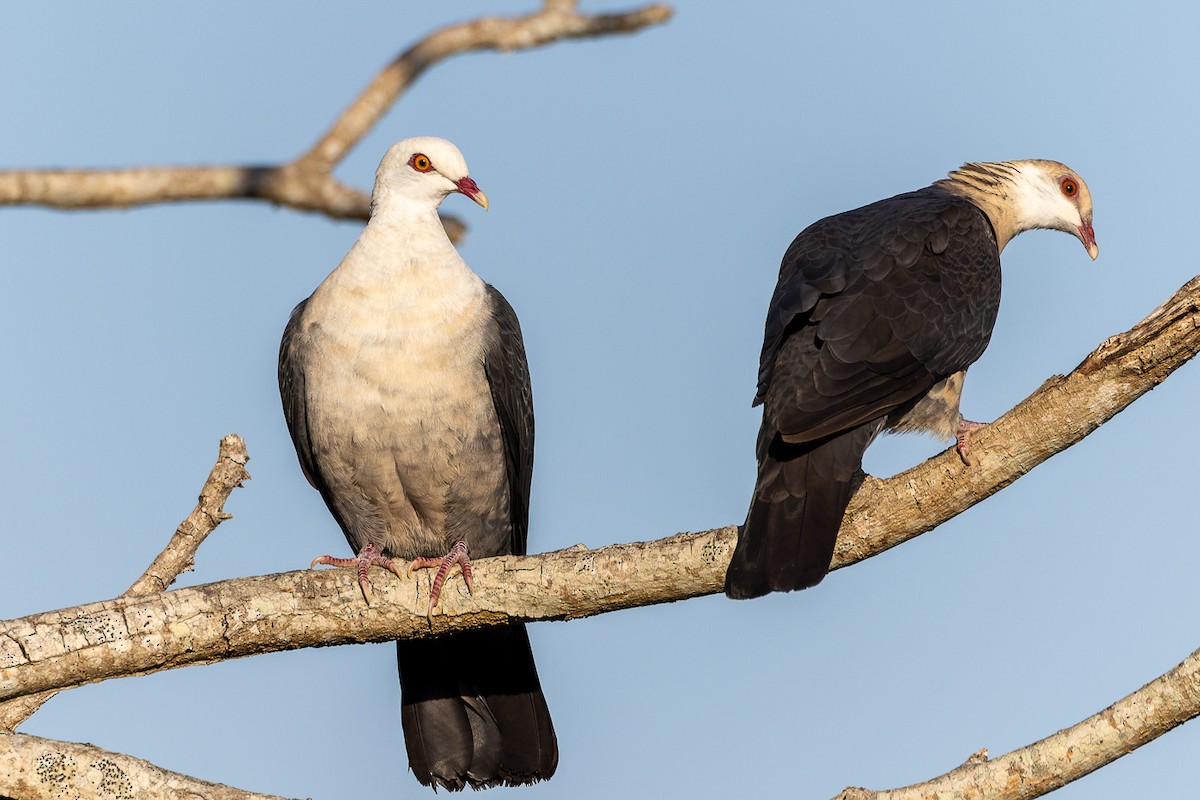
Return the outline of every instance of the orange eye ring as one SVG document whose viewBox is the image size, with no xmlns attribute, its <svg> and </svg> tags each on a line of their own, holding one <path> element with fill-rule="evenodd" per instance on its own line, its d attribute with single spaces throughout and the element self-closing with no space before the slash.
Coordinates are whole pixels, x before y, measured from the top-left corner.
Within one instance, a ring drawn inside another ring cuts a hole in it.
<svg viewBox="0 0 1200 800">
<path fill-rule="evenodd" d="M 1068 197 L 1073 197 L 1077 195 L 1079 188 L 1079 183 L 1073 178 L 1069 176 L 1062 178 L 1060 182 L 1060 188 L 1064 195 Z"/>
<path fill-rule="evenodd" d="M 421 153 L 416 153 L 410 159 L 409 166 L 420 172 L 429 172 L 433 170 L 433 165 L 429 158 L 425 155 Z"/>
</svg>

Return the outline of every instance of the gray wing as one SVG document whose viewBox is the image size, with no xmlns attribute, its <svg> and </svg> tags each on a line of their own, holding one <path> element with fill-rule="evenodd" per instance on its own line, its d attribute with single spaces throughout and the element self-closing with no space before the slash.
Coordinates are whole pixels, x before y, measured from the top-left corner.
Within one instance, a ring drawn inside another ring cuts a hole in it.
<svg viewBox="0 0 1200 800">
<path fill-rule="evenodd" d="M 278 366 L 278 380 L 284 415 L 303 473 L 311 485 L 321 491 L 322 486 L 312 452 L 309 434 L 306 404 L 305 378 L 300 360 L 297 355 L 299 324 L 307 299 L 297 305 L 292 312 L 281 339 Z"/>
<path fill-rule="evenodd" d="M 484 368 L 503 439 L 512 517 L 512 553 L 520 555 L 526 554 L 530 494 L 534 451 L 534 423 L 531 384 L 523 339 L 515 311 L 499 291 L 489 284 L 487 288 L 496 329 L 484 358 Z"/>
<path fill-rule="evenodd" d="M 970 202 L 930 187 L 818 221 L 799 235 L 786 252 L 767 317 L 756 404 L 767 401 L 765 420 L 789 442 L 813 441 L 878 419 L 919 398 L 941 380 L 970 366 L 985 350 L 998 311 L 1000 287 L 999 259 L 994 234 L 984 214 Z"/>
</svg>

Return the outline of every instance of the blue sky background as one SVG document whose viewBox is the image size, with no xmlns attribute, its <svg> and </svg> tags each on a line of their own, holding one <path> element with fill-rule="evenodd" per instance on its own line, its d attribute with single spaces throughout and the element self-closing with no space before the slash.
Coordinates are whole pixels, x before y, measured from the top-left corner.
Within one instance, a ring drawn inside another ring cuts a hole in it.
<svg viewBox="0 0 1200 800">
<path fill-rule="evenodd" d="M 385 147 L 405 135 L 436 134 L 456 141 L 493 206 L 487 215 L 461 197 L 446 204 L 471 226 L 463 257 L 512 301 L 524 325 L 539 417 L 530 550 L 647 539 L 741 521 L 753 482 L 754 388 L 763 317 L 786 244 L 814 219 L 931 183 L 966 160 L 1057 158 L 1083 174 L 1096 200 L 1097 263 L 1068 235 L 1030 232 L 1006 248 L 1004 302 L 990 349 L 971 371 L 962 406 L 969 417 L 989 421 L 1140 319 L 1194 274 L 1200 6 L 1085 2 L 946 2 L 686 4 L 669 24 L 629 38 L 564 43 L 540 51 L 458 57 L 431 70 L 338 170 L 343 180 L 366 189 Z M 554 781 L 520 792 L 529 798 L 830 797 L 846 786 L 895 787 L 944 773 L 984 746 L 996 756 L 1073 724 L 1171 668 L 1200 644 L 1196 611 L 1196 366 L 1189 365 L 1090 438 L 929 535 L 831 577 L 815 590 L 738 604 L 718 597 L 531 628 L 537 660 L 560 738 L 561 764 Z M 254 203 L 210 203 L 96 212 L 0 208 L 5 308 L 0 320 L 3 539 L 0 616 L 11 617 L 115 596 L 136 578 L 190 508 L 226 432 L 245 436 L 253 476 L 181 585 L 304 568 L 315 555 L 346 550 L 344 538 L 298 469 L 277 399 L 274 358 L 289 311 L 339 262 L 361 226 Z M 1 169 L 282 161 L 306 149 L 384 63 L 431 29 L 483 13 L 531 10 L 533 2 L 89 4 L 48 2 L 3 8 Z M 85 687 L 54 699 L 21 730 L 130 753 L 171 769 L 257 791 L 311 798 L 429 796 L 406 771 L 392 646 L 376 645 L 284 653 Z M 1189 797 L 1200 783 L 1200 727 L 1193 723 L 1058 793 L 1063 798 Z M 867 470 L 890 475 L 942 449 L 927 438 L 884 438 L 868 453 Z M 624 10 L 623 3 L 585 3 L 589 10 Z"/>
</svg>

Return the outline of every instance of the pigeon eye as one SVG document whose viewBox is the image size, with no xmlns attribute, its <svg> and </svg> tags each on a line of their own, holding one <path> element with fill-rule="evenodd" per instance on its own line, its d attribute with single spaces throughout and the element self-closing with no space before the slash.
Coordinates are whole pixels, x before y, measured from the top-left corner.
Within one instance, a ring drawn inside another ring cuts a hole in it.
<svg viewBox="0 0 1200 800">
<path fill-rule="evenodd" d="M 413 156 L 409 161 L 409 165 L 418 171 L 423 172 L 428 172 L 432 170 L 433 166 L 430 160 L 426 155 L 418 153 Z"/>
<path fill-rule="evenodd" d="M 1068 197 L 1074 197 L 1078 192 L 1078 183 L 1073 179 L 1069 177 L 1064 177 L 1060 182 L 1060 188 L 1064 195 Z"/>
</svg>

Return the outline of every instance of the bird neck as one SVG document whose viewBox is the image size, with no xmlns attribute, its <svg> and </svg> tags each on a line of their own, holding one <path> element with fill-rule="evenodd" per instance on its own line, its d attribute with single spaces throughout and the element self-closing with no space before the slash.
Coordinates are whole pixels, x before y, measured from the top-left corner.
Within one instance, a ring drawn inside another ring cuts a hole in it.
<svg viewBox="0 0 1200 800">
<path fill-rule="evenodd" d="M 427 297 L 475 295 L 482 282 L 466 265 L 448 238 L 435 208 L 418 209 L 410 205 L 406 208 L 377 209 L 371 219 L 341 263 L 327 279 L 324 291 L 355 296 L 365 293 L 396 300 L 416 294 Z"/>
<path fill-rule="evenodd" d="M 433 197 L 413 196 L 412 193 L 395 191 L 391 186 L 377 185 L 372 193 L 371 208 L 371 225 L 381 224 L 384 220 L 391 225 L 423 226 L 431 220 L 438 220 L 438 209 L 444 196 Z"/>
<path fill-rule="evenodd" d="M 970 163 L 950 173 L 947 178 L 935 182 L 934 186 L 967 200 L 979 208 L 989 219 L 997 241 L 998 251 L 1002 253 L 1005 246 L 1015 236 L 1036 226 L 1028 224 L 1021 218 L 1013 179 L 1019 172 L 1008 162 Z"/>
</svg>

